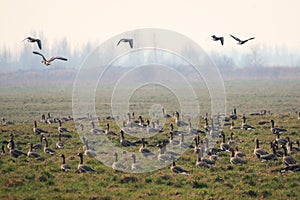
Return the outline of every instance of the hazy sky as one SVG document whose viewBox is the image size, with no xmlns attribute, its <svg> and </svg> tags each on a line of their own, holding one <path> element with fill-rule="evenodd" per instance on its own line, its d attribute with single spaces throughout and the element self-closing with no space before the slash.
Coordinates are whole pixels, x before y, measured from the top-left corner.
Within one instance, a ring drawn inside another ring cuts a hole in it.
<svg viewBox="0 0 300 200">
<path fill-rule="evenodd" d="M 204 49 L 219 48 L 221 47 L 216 43 L 212 42 L 210 36 L 213 34 L 225 36 L 225 46 L 221 48 L 231 48 L 237 43 L 227 34 L 232 34 L 241 38 L 256 37 L 251 43 L 280 44 L 284 44 L 289 47 L 300 47 L 300 28 L 299 24 L 300 14 L 300 0 L 294 0 L 285 1 L 277 0 L 245 0 L 208 1 L 190 0 L 181 1 L 167 0 L 153 0 L 149 1 L 137 0 L 128 1 L 122 0 L 114 1 L 102 0 L 86 1 L 63 0 L 65 1 L 55 0 L 48 1 L 34 0 L 21 1 L 17 0 L 0 0 L 0 23 L 1 27 L 0 42 L 0 49 L 5 45 L 10 48 L 19 49 L 22 45 L 21 40 L 30 35 L 39 37 L 39 32 L 43 32 L 50 43 L 58 40 L 66 36 L 73 47 L 81 44 L 87 41 L 103 41 L 115 35 L 125 31 L 140 28 L 151 27 L 169 29 L 179 32 L 189 37 L 200 44 Z M 36 32 L 36 36 L 31 34 Z"/>
</svg>

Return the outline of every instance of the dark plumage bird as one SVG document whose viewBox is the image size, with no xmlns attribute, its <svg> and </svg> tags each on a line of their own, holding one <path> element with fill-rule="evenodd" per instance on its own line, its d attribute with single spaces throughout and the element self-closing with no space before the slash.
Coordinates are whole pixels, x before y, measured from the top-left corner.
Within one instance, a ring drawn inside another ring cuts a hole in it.
<svg viewBox="0 0 300 200">
<path fill-rule="evenodd" d="M 133 39 L 123 38 L 122 39 L 121 38 L 117 44 L 117 47 L 121 42 L 125 42 L 123 43 L 128 42 L 131 48 L 133 48 Z"/>
<path fill-rule="evenodd" d="M 255 39 L 255 37 L 250 38 L 245 40 L 242 40 L 230 34 L 231 37 L 233 38 L 237 41 L 239 42 L 236 44 L 240 44 L 241 45 L 245 43 L 250 40 Z"/>
<path fill-rule="evenodd" d="M 28 37 L 26 38 L 22 41 L 27 40 L 27 41 L 32 43 L 36 42 L 40 50 L 42 49 L 42 47 L 41 40 L 36 38 Z"/>
<path fill-rule="evenodd" d="M 224 44 L 224 37 L 218 37 L 214 35 L 211 36 L 213 41 L 218 41 L 219 39 L 222 45 Z"/>
<path fill-rule="evenodd" d="M 39 55 L 43 58 L 42 63 L 46 65 L 47 66 L 48 66 L 52 63 L 51 62 L 57 59 L 65 61 L 69 60 L 67 58 L 55 56 L 56 57 L 51 57 L 51 58 L 47 60 L 44 55 L 38 52 L 34 51 L 33 50 L 33 54 L 35 54 Z"/>
</svg>

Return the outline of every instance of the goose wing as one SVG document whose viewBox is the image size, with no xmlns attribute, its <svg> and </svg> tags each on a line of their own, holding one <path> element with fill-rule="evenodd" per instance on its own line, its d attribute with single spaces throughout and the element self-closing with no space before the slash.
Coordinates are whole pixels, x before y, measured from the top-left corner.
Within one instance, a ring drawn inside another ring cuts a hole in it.
<svg viewBox="0 0 300 200">
<path fill-rule="evenodd" d="M 224 44 L 224 37 L 220 37 L 220 41 L 223 46 Z"/>
<path fill-rule="evenodd" d="M 133 48 L 133 39 L 130 39 L 129 42 L 130 47 Z"/>
<path fill-rule="evenodd" d="M 37 44 L 40 50 L 42 49 L 41 39 L 40 41 L 40 39 L 36 39 Z"/>
<path fill-rule="evenodd" d="M 255 37 L 252 37 L 250 38 L 244 41 L 247 41 L 255 39 Z"/>
<path fill-rule="evenodd" d="M 40 52 L 33 51 L 33 55 L 34 54 L 40 55 L 43 59 L 45 61 L 47 61 L 43 54 L 39 53 Z"/>
<path fill-rule="evenodd" d="M 230 36 L 236 40 L 236 41 L 241 42 L 242 42 L 240 39 L 230 34 Z"/>
<path fill-rule="evenodd" d="M 52 57 L 47 61 L 50 62 L 51 62 L 55 60 L 55 59 L 64 60 L 62 61 L 67 61 L 68 59 L 63 57 L 55 56 L 56 57 Z"/>
<path fill-rule="evenodd" d="M 119 40 L 117 44 L 117 47 L 121 42 L 125 42 L 125 39 L 123 38 Z"/>
</svg>

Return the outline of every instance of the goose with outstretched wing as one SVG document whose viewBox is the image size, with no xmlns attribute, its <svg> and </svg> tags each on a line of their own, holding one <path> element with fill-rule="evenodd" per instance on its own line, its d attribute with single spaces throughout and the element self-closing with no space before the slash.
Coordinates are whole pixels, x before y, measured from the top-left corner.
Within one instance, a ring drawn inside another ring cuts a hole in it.
<svg viewBox="0 0 300 200">
<path fill-rule="evenodd" d="M 57 59 L 65 61 L 69 60 L 66 58 L 57 56 L 53 57 L 51 57 L 51 58 L 47 60 L 44 55 L 38 52 L 34 51 L 33 50 L 33 54 L 39 55 L 43 58 L 42 63 L 46 65 L 47 66 L 48 66 L 52 63 L 51 62 Z"/>
</svg>

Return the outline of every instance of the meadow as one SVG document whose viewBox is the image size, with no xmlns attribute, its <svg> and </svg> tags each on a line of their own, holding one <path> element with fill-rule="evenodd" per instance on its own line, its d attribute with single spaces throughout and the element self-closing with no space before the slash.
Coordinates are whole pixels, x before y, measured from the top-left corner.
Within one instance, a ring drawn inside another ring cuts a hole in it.
<svg viewBox="0 0 300 200">
<path fill-rule="evenodd" d="M 247 117 L 247 122 L 257 128 L 251 131 L 241 130 L 234 130 L 235 138 L 240 149 L 246 153 L 247 164 L 240 166 L 229 164 L 230 154 L 225 152 L 221 153 L 215 166 L 207 169 L 195 168 L 196 156 L 191 148 L 187 150 L 176 163 L 189 171 L 189 175 L 174 174 L 170 171 L 170 167 L 147 173 L 126 173 L 118 171 L 104 165 L 98 159 L 84 156 L 84 162 L 95 169 L 97 173 L 75 173 L 79 160 L 75 153 L 82 151 L 82 143 L 75 129 L 73 121 L 64 122 L 63 126 L 71 131 L 72 138 L 63 138 L 65 149 L 57 149 L 54 156 L 47 155 L 41 150 L 36 151 L 41 155 L 40 159 L 29 158 L 25 156 L 14 158 L 7 153 L 0 156 L 0 199 L 130 199 L 242 199 L 297 199 L 300 195 L 300 173 L 280 173 L 283 166 L 281 157 L 278 161 L 263 163 L 254 154 L 255 138 L 259 138 L 262 142 L 261 146 L 271 152 L 269 142 L 276 137 L 270 132 L 270 124 L 261 125 L 257 122 L 275 119 L 276 126 L 286 128 L 289 132 L 283 133 L 282 137 L 289 136 L 292 141 L 300 140 L 300 121 L 295 111 L 300 111 L 300 80 L 294 80 L 237 80 L 233 81 L 225 81 L 227 114 L 230 114 L 233 108 L 237 108 L 239 116 L 235 123 L 239 127 L 244 113 Z M 29 147 L 28 142 L 39 143 L 39 137 L 32 132 L 33 120 L 41 120 L 41 115 L 50 112 L 52 116 L 58 118 L 72 116 L 72 84 L 35 87 L 27 86 L 0 86 L 1 116 L 15 124 L 0 124 L 0 141 L 9 140 L 9 134 L 14 133 L 17 149 L 27 152 Z M 149 104 L 158 102 L 168 106 L 168 112 L 176 111 L 178 104 L 174 96 L 163 89 L 148 88 L 143 91 L 137 91 L 133 96 L 132 111 L 143 110 L 140 114 L 146 115 Z M 112 125 L 111 129 L 117 133 L 121 130 L 114 121 L 104 119 L 110 113 L 106 111 L 110 103 L 103 94 L 99 94 L 96 109 L 101 117 L 99 123 L 103 128 L 107 122 Z M 38 123 L 39 127 L 52 133 L 48 137 L 50 147 L 54 148 L 57 141 L 58 123 L 50 124 Z M 169 124 L 174 123 L 172 119 L 168 119 L 163 127 L 166 131 L 146 140 L 151 144 L 155 144 L 158 139 L 168 139 Z M 66 161 L 74 170 L 65 173 L 60 170 L 61 159 L 60 153 L 66 154 Z M 200 114 L 204 116 L 209 110 L 209 96 L 204 91 L 202 109 Z M 262 116 L 249 114 L 259 112 L 263 109 L 271 112 Z M 228 138 L 231 131 L 228 126 L 224 126 L 223 130 Z M 119 137 L 114 135 L 111 139 L 118 146 Z M 199 129 L 205 124 L 203 118 L 199 117 Z M 149 148 L 154 152 L 159 148 L 149 144 Z M 300 152 L 293 155 L 300 162 Z M 130 147 L 130 151 L 138 151 L 138 147 Z M 133 137 L 127 138 L 134 141 Z"/>
</svg>

